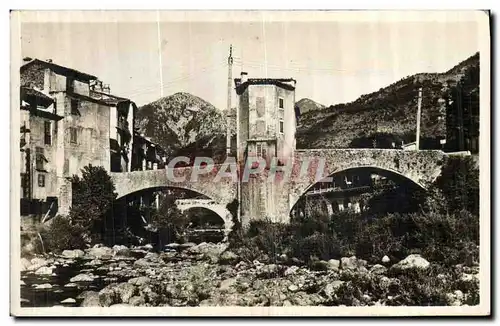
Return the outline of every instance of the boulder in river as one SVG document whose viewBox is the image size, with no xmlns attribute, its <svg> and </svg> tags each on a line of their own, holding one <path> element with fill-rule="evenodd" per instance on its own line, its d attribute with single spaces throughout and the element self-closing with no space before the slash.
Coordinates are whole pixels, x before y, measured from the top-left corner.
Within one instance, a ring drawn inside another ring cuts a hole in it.
<svg viewBox="0 0 500 326">
<path fill-rule="evenodd" d="M 94 276 L 91 274 L 86 274 L 82 273 L 75 276 L 70 279 L 70 282 L 90 282 L 94 280 Z"/>
<path fill-rule="evenodd" d="M 81 258 L 85 255 L 84 251 L 77 249 L 73 250 L 64 250 L 61 255 L 65 258 Z"/>
<path fill-rule="evenodd" d="M 51 275 L 53 274 L 53 270 L 57 267 L 53 266 L 44 266 L 42 267 L 41 267 L 35 271 L 35 275 Z"/>
<path fill-rule="evenodd" d="M 430 263 L 425 259 L 419 255 L 417 254 L 411 254 L 404 259 L 399 262 L 395 264 L 391 267 L 391 270 L 398 271 L 402 271 L 414 269 L 427 269 L 430 265 Z"/>
</svg>

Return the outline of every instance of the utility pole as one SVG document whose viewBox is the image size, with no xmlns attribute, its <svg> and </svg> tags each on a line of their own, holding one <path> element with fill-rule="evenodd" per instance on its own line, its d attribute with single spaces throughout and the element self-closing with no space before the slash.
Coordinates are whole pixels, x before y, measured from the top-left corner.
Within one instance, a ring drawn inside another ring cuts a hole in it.
<svg viewBox="0 0 500 326">
<path fill-rule="evenodd" d="M 162 51 L 160 25 L 160 14 L 158 10 L 157 11 L 157 30 L 159 58 L 159 64 L 160 84 L 160 95 L 161 99 L 164 95 L 164 93 L 163 86 L 164 88 L 163 79 L 163 75 L 162 56 Z"/>
<path fill-rule="evenodd" d="M 419 88 L 418 99 L 417 119 L 416 139 L 416 149 L 417 151 L 420 150 L 420 130 L 421 118 L 421 114 L 422 94 L 422 89 L 421 87 Z"/>
<path fill-rule="evenodd" d="M 457 117 L 458 139 L 458 150 L 462 152 L 465 148 L 464 147 L 464 124 L 463 113 L 462 92 L 462 86 L 460 82 L 457 85 L 457 97 L 456 101 L 457 105 Z"/>
<path fill-rule="evenodd" d="M 230 45 L 229 55 L 228 60 L 228 69 L 227 100 L 227 131 L 226 148 L 226 152 L 227 156 L 229 156 L 231 151 L 231 115 L 232 117 L 231 110 L 232 80 L 232 66 L 233 62 L 232 51 L 232 45 Z"/>
</svg>

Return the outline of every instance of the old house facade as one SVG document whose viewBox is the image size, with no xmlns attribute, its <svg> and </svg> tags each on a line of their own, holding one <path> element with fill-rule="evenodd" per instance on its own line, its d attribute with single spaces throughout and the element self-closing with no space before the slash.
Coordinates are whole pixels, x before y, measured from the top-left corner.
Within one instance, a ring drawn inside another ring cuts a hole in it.
<svg viewBox="0 0 500 326">
<path fill-rule="evenodd" d="M 94 166 L 102 166 L 110 172 L 127 172 L 139 168 L 135 162 L 140 161 L 140 170 L 149 166 L 142 163 L 143 159 L 135 158 L 133 154 L 145 152 L 144 159 L 152 167 L 164 167 L 163 163 L 153 166 L 153 161 L 157 161 L 157 153 L 161 151 L 157 146 L 137 135 L 134 131 L 134 119 L 137 108 L 134 102 L 128 99 L 109 94 L 109 87 L 104 87 L 97 77 L 69 68 L 58 65 L 49 60 L 45 61 L 37 59 L 26 58 L 20 69 L 21 86 L 20 90 L 21 138 L 21 215 L 40 214 L 68 214 L 67 210 L 71 205 L 71 185 L 70 178 L 74 175 L 81 175 L 81 169 L 90 164 Z"/>
</svg>

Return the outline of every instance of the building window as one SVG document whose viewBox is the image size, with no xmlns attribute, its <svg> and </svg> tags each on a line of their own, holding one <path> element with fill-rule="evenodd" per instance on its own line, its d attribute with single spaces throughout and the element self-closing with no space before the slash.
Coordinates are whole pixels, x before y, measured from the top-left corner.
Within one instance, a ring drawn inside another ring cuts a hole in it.
<svg viewBox="0 0 500 326">
<path fill-rule="evenodd" d="M 281 105 L 282 103 L 282 99 L 280 99 L 280 107 L 278 111 L 279 127 L 279 131 L 280 133 L 284 133 L 284 109 Z"/>
<path fill-rule="evenodd" d="M 262 158 L 266 158 L 267 155 L 266 150 L 266 144 L 264 143 L 257 143 L 256 146 L 256 151 L 257 157 Z"/>
<path fill-rule="evenodd" d="M 284 108 L 284 100 L 283 98 L 279 98 L 279 108 L 282 109 Z"/>
<path fill-rule="evenodd" d="M 77 129 L 75 128 L 69 128 L 70 130 L 70 142 L 74 144 L 77 144 Z"/>
<path fill-rule="evenodd" d="M 72 78 L 68 77 L 66 79 L 66 91 L 69 93 L 73 93 L 74 91 L 74 80 Z"/>
<path fill-rule="evenodd" d="M 80 115 L 79 108 L 79 101 L 76 99 L 71 99 L 71 114 L 74 115 Z"/>
<path fill-rule="evenodd" d="M 38 173 L 38 186 L 41 187 L 45 187 L 45 175 L 40 173 L 39 175 Z"/>
<path fill-rule="evenodd" d="M 284 133 L 284 122 L 285 121 L 281 120 L 279 122 L 279 131 L 280 133 Z"/>
<path fill-rule="evenodd" d="M 45 121 L 44 124 L 44 141 L 45 145 L 51 145 L 51 122 L 49 121 Z"/>
<path fill-rule="evenodd" d="M 44 157 L 44 148 L 42 147 L 36 147 L 36 160 L 35 158 L 36 168 L 37 170 L 44 171 L 45 169 L 45 163 L 49 161 Z"/>
<path fill-rule="evenodd" d="M 263 97 L 257 97 L 256 100 L 256 106 L 257 116 L 260 118 L 264 116 L 265 114 L 265 98 Z"/>
</svg>

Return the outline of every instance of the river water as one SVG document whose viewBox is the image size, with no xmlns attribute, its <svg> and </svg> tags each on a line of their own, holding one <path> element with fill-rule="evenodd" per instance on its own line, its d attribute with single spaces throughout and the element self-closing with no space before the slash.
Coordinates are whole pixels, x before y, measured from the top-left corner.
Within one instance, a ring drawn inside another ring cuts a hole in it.
<svg viewBox="0 0 500 326">
<path fill-rule="evenodd" d="M 119 264 L 131 266 L 137 259 L 144 257 L 144 251 L 137 251 L 131 250 L 131 257 L 115 259 L 103 260 L 98 264 L 88 265 L 91 259 L 74 259 L 68 260 L 66 264 L 62 264 L 56 265 L 52 275 L 37 275 L 32 271 L 27 271 L 21 272 L 21 307 L 41 307 L 64 306 L 80 306 L 82 299 L 78 298 L 78 295 L 85 291 L 99 291 L 109 284 L 119 282 L 125 282 L 134 276 L 125 277 L 118 275 L 108 276 L 110 270 L 102 267 L 104 265 L 108 266 L 115 265 L 114 270 L 120 270 Z M 189 238 L 190 242 L 197 243 L 206 241 L 216 243 L 222 238 L 219 234 L 201 234 Z M 72 282 L 69 280 L 80 273 L 90 273 L 96 276 L 91 282 Z M 61 303 L 61 301 L 69 298 L 73 299 L 77 302 L 69 303 Z M 50 284 L 51 288 L 35 288 L 43 284 Z M 74 283 L 72 287 L 65 286 L 70 283 Z M 157 250 L 147 250 L 157 252 Z"/>
</svg>

